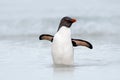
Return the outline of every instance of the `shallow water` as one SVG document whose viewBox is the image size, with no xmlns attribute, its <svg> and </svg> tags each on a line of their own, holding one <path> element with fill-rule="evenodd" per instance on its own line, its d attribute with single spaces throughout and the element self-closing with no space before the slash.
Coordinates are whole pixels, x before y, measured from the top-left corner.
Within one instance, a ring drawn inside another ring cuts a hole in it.
<svg viewBox="0 0 120 80">
<path fill-rule="evenodd" d="M 91 39 L 87 38 L 90 40 L 94 47 L 93 50 L 83 47 L 78 47 L 74 49 L 75 55 L 75 64 L 72 66 L 57 66 L 57 67 L 52 64 L 50 45 L 52 43 L 45 41 L 39 41 L 37 35 L 32 36 L 28 35 L 30 36 L 23 36 L 25 37 L 20 36 L 16 38 L 16 36 L 12 36 L 3 40 L 3 38 L 0 42 L 0 79 L 3 80 L 25 80 L 27 79 L 32 80 L 36 79 L 37 80 L 43 79 L 44 80 L 48 79 L 51 80 L 67 80 L 65 79 L 74 80 L 80 80 L 78 79 L 87 80 L 89 79 L 94 80 L 119 80 L 120 78 L 119 76 L 120 72 L 120 57 L 119 53 L 120 51 L 119 42 L 115 42 L 116 40 L 114 36 L 112 38 L 114 39 L 109 38 L 105 39 L 107 37 L 96 38 L 98 37 L 90 37 Z M 96 39 L 93 42 L 92 39 Z"/>
<path fill-rule="evenodd" d="M 85 1 L 79 0 L 71 1 L 66 0 L 65 2 L 62 0 L 59 1 L 53 0 L 46 3 L 46 0 L 42 1 L 38 0 L 22 0 L 18 1 L 12 0 L 10 1 L 0 0 L 0 80 L 56 80 L 89 80 L 120 80 L 120 45 L 120 9 L 119 11 L 120 5 L 120 0 L 83 0 Z M 85 39 L 93 44 L 93 49 L 91 50 L 85 47 L 78 47 L 74 48 L 74 58 L 75 62 L 73 66 L 54 66 L 52 62 L 51 53 L 51 43 L 47 41 L 39 41 L 39 35 L 43 33 L 55 34 L 58 25 L 61 18 L 65 15 L 75 17 L 78 21 L 71 26 L 72 33 L 72 37 L 75 38 Z"/>
</svg>

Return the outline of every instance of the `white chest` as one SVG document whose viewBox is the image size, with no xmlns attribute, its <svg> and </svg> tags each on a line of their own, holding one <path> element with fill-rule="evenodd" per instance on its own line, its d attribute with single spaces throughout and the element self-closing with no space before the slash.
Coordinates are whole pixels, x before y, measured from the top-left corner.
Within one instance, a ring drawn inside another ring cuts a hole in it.
<svg viewBox="0 0 120 80">
<path fill-rule="evenodd" d="M 52 48 L 52 52 L 53 62 L 56 64 L 61 64 L 68 65 L 73 64 L 73 56 L 74 58 L 73 53 L 73 47 L 71 41 L 71 33 L 70 28 L 65 27 L 61 27 L 59 31 L 55 34 L 53 41 Z"/>
</svg>

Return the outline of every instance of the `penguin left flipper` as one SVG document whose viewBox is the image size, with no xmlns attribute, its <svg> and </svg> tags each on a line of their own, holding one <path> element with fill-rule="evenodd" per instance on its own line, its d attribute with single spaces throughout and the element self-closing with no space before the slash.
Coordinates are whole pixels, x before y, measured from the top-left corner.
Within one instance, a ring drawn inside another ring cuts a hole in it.
<svg viewBox="0 0 120 80">
<path fill-rule="evenodd" d="M 92 44 L 89 42 L 84 40 L 78 39 L 72 39 L 72 43 L 74 47 L 79 46 L 85 46 L 91 49 L 93 48 Z"/>
<path fill-rule="evenodd" d="M 48 34 L 43 34 L 39 36 L 39 40 L 47 40 L 52 42 L 53 40 L 53 36 Z"/>
</svg>

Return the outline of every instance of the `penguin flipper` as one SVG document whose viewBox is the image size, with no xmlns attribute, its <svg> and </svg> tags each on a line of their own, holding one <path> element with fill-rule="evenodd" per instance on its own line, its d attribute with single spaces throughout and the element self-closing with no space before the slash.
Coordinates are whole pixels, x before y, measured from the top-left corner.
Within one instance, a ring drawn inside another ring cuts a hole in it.
<svg viewBox="0 0 120 80">
<path fill-rule="evenodd" d="M 53 38 L 54 36 L 47 34 L 43 34 L 39 36 L 39 40 L 47 40 L 52 42 L 53 40 Z"/>
<path fill-rule="evenodd" d="M 74 47 L 79 46 L 84 46 L 89 48 L 92 49 L 93 47 L 91 43 L 87 41 L 79 39 L 72 39 L 72 43 Z"/>
<path fill-rule="evenodd" d="M 71 39 L 72 43 L 74 47 L 80 46 L 84 46 L 89 48 L 92 49 L 93 47 L 91 43 L 87 41 L 79 39 Z M 43 34 L 39 36 L 39 40 L 47 40 L 52 42 L 53 40 L 53 38 L 54 36 L 47 34 Z"/>
</svg>

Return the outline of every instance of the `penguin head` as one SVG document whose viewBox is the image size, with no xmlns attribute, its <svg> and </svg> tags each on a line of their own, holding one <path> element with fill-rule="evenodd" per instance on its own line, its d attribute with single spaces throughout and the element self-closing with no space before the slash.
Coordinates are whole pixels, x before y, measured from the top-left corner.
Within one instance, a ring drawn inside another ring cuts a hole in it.
<svg viewBox="0 0 120 80">
<path fill-rule="evenodd" d="M 58 30 L 63 26 L 68 27 L 66 28 L 70 28 L 72 24 L 72 23 L 76 22 L 76 19 L 69 17 L 65 16 L 67 17 L 63 17 L 60 22 Z"/>
</svg>

